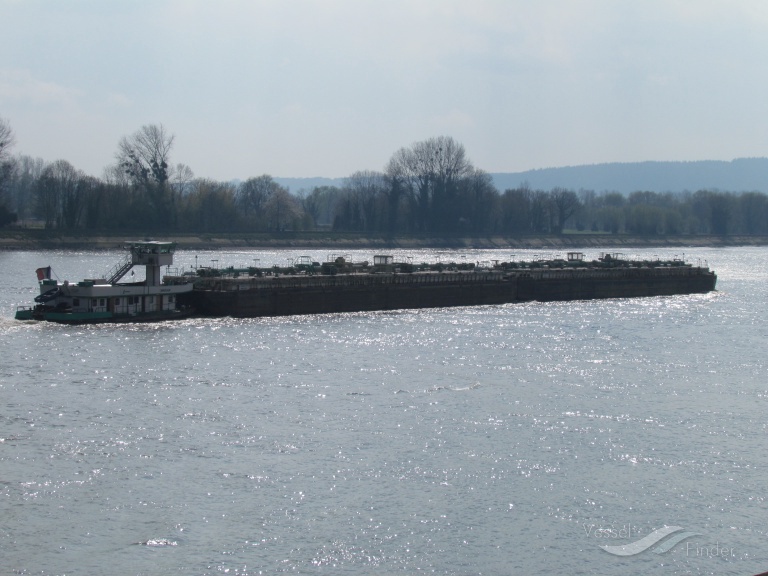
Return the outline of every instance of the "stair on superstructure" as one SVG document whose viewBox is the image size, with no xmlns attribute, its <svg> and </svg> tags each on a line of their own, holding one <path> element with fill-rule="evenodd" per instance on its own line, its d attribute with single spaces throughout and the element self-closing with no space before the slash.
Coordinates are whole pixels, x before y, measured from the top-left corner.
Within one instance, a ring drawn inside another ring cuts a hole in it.
<svg viewBox="0 0 768 576">
<path fill-rule="evenodd" d="M 114 284 L 120 280 L 133 266 L 133 261 L 132 256 L 130 253 L 124 259 L 113 267 L 108 274 L 106 280 L 107 284 Z"/>
</svg>

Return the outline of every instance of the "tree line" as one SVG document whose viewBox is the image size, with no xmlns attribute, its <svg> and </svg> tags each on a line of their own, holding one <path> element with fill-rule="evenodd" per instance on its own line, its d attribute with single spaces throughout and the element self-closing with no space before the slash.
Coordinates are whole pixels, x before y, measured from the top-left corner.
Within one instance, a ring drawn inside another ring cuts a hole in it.
<svg viewBox="0 0 768 576">
<path fill-rule="evenodd" d="M 148 125 L 118 141 L 114 164 L 106 168 L 102 178 L 90 177 L 63 159 L 48 163 L 28 156 L 12 156 L 13 133 L 8 122 L 0 119 L 0 225 L 37 223 L 48 229 L 95 231 L 106 230 L 154 232 L 268 232 L 327 229 L 343 232 L 384 235 L 468 236 L 543 234 L 562 234 L 565 230 L 642 235 L 713 234 L 768 235 L 768 196 L 759 192 L 735 193 L 705 190 L 689 193 L 634 192 L 628 196 L 618 193 L 567 189 L 535 190 L 524 184 L 501 192 L 494 187 L 491 176 L 471 163 L 462 144 L 447 136 L 427 139 L 396 151 L 381 171 L 358 171 L 346 178 L 342 186 L 322 186 L 292 194 L 267 174 L 238 182 L 222 182 L 196 177 L 189 166 L 171 161 L 174 138 L 162 125 Z"/>
</svg>

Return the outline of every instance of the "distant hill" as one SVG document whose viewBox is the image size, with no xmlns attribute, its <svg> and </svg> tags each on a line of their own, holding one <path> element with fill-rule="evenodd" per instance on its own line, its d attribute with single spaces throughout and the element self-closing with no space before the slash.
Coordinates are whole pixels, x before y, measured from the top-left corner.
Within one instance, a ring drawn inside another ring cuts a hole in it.
<svg viewBox="0 0 768 576">
<path fill-rule="evenodd" d="M 702 189 L 716 189 L 724 191 L 755 191 L 768 192 L 768 158 L 743 158 L 729 161 L 655 162 L 625 163 L 613 163 L 533 170 L 515 173 L 498 173 L 492 174 L 495 185 L 500 191 L 518 187 L 525 182 L 533 189 L 551 190 L 557 186 L 575 190 L 582 189 L 628 193 L 640 190 L 644 191 L 667 192 L 694 191 Z"/>
<path fill-rule="evenodd" d="M 768 158 L 741 158 L 730 161 L 661 162 L 655 161 L 632 163 L 611 163 L 540 169 L 513 173 L 491 173 L 495 186 L 502 192 L 509 188 L 516 188 L 525 183 L 532 189 L 550 190 L 556 186 L 574 190 L 615 191 L 627 194 L 636 191 L 675 192 L 714 189 L 725 191 L 759 191 L 768 194 Z M 343 178 L 276 178 L 274 180 L 294 193 L 304 190 L 309 191 L 318 186 L 343 186 Z"/>
</svg>

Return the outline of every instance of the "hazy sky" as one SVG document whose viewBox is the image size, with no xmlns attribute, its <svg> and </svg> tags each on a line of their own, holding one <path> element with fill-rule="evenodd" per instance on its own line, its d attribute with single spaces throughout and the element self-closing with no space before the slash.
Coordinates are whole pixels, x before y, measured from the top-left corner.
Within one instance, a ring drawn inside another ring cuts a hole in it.
<svg viewBox="0 0 768 576">
<path fill-rule="evenodd" d="M 347 176 L 358 170 L 381 170 L 396 149 L 433 136 L 448 135 L 463 143 L 475 166 L 493 172 L 619 161 L 732 159 L 768 155 L 768 0 L 161 0 L 0 0 L 0 116 L 10 122 L 18 141 L 13 151 L 49 160 L 64 159 L 96 177 L 113 161 L 119 139 L 146 124 L 162 124 L 176 137 L 172 160 L 189 165 L 198 176 L 223 180 L 268 174 L 276 177 Z"/>
</svg>

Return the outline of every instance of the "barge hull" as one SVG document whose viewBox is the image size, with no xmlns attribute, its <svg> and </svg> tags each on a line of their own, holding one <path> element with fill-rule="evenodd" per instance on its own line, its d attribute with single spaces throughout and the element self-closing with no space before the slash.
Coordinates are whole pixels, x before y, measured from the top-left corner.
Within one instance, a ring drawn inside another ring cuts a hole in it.
<svg viewBox="0 0 768 576">
<path fill-rule="evenodd" d="M 688 269 L 655 271 L 637 270 L 603 271 L 588 275 L 571 275 L 566 272 L 550 273 L 545 277 L 530 277 L 520 278 L 518 282 L 517 301 L 558 301 L 667 296 L 709 292 L 715 290 L 716 276 L 712 273 L 706 274 Z"/>
<path fill-rule="evenodd" d="M 372 288 L 351 286 L 333 290 L 317 288 L 303 290 L 294 288 L 265 291 L 232 291 L 194 290 L 188 297 L 191 305 L 202 315 L 217 316 L 252 317 L 347 312 L 500 304 L 514 302 L 514 283 L 509 284 L 420 286 L 417 290 L 412 287 L 394 286 Z"/>
<path fill-rule="evenodd" d="M 709 292 L 715 288 L 716 275 L 706 269 L 681 268 L 674 269 L 584 270 L 536 271 L 507 274 L 493 273 L 392 274 L 388 275 L 365 274 L 342 276 L 304 276 L 260 279 L 219 279 L 196 283 L 194 290 L 183 298 L 182 302 L 197 310 L 200 315 L 213 316 L 254 317 L 463 306 L 488 305 L 533 301 L 559 301 L 658 296 Z"/>
</svg>

